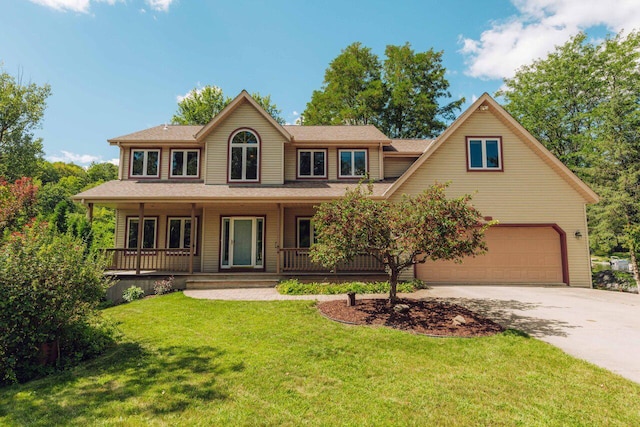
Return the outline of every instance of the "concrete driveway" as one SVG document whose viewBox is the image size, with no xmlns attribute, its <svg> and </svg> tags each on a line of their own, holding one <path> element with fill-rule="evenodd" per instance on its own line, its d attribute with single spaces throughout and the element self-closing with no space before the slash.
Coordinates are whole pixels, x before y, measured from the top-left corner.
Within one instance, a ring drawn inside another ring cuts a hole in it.
<svg viewBox="0 0 640 427">
<path fill-rule="evenodd" d="M 400 295 L 415 298 L 445 298 L 486 316 L 507 327 L 522 330 L 535 337 L 558 347 L 567 353 L 607 369 L 640 384 L 640 295 L 579 288 L 559 287 L 452 286 L 438 286 L 431 289 Z M 249 289 L 185 290 L 186 295 L 196 298 L 237 300 L 344 299 L 345 295 L 301 296 L 296 297 L 281 295 L 273 288 L 253 288 Z M 387 295 L 358 295 L 358 298 L 375 297 L 385 299 Z"/>
<path fill-rule="evenodd" d="M 640 384 L 640 295 L 580 288 L 556 287 L 438 286 L 426 291 L 427 296 L 450 299 L 490 318 L 505 326 L 522 330 L 537 338 L 558 347 L 567 353 L 607 369 Z"/>
</svg>

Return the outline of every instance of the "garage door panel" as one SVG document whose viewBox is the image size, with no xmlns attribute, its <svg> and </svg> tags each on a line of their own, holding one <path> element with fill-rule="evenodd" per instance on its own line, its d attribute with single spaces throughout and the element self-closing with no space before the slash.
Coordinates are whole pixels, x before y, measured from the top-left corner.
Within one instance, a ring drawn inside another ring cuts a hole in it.
<svg viewBox="0 0 640 427">
<path fill-rule="evenodd" d="M 447 261 L 427 262 L 416 267 L 416 277 L 429 282 L 456 283 L 562 283 L 562 257 L 560 241 L 560 237 L 557 231 L 551 227 L 501 227 L 497 226 L 487 230 L 485 238 L 488 249 L 487 253 L 483 255 L 464 259 L 462 264 Z"/>
</svg>

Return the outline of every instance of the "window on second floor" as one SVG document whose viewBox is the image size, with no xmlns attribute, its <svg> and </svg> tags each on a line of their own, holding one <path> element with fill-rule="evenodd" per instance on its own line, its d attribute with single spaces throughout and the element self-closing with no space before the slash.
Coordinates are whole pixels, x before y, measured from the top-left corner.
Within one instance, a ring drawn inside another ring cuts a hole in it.
<svg viewBox="0 0 640 427">
<path fill-rule="evenodd" d="M 170 177 L 199 177 L 199 158 L 200 150 L 171 150 L 171 170 Z"/>
<path fill-rule="evenodd" d="M 191 246 L 191 230 L 192 226 L 190 217 L 169 217 L 167 220 L 168 231 L 167 232 L 167 249 L 189 249 Z M 194 248 L 197 248 L 196 241 L 197 243 L 197 218 L 195 223 L 194 244 Z"/>
<path fill-rule="evenodd" d="M 160 150 L 156 149 L 131 149 L 131 158 L 130 175 L 136 177 L 159 177 L 159 168 Z"/>
<path fill-rule="evenodd" d="M 468 169 L 471 170 L 487 170 L 502 171 L 501 137 L 467 137 L 467 147 Z"/>
<path fill-rule="evenodd" d="M 235 132 L 230 138 L 229 157 L 229 173 L 228 178 L 230 182 L 259 182 L 259 170 L 260 140 L 257 134 L 249 130 L 244 129 Z"/>
<path fill-rule="evenodd" d="M 146 249 L 151 249 L 156 247 L 156 234 L 157 218 L 144 218 L 143 222 L 142 239 L 142 243 L 141 248 Z M 139 218 L 135 217 L 129 217 L 127 227 L 128 228 L 127 245 L 127 249 L 136 249 L 138 242 Z"/>
<path fill-rule="evenodd" d="M 327 174 L 326 163 L 327 151 L 323 149 L 317 149 L 313 150 L 298 150 L 298 178 L 326 178 Z"/>
<path fill-rule="evenodd" d="M 367 149 L 358 149 L 356 150 L 339 150 L 339 178 L 357 178 L 364 177 L 367 173 Z"/>
</svg>

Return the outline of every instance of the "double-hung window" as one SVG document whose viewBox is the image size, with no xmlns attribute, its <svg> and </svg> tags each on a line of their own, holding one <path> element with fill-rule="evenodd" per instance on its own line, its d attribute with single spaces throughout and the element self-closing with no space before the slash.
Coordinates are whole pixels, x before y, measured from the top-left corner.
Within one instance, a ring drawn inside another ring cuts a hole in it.
<svg viewBox="0 0 640 427">
<path fill-rule="evenodd" d="M 348 150 L 342 149 L 338 151 L 339 159 L 339 178 L 360 178 L 366 176 L 367 172 L 367 149 Z"/>
<path fill-rule="evenodd" d="M 467 147 L 468 169 L 471 170 L 502 171 L 502 146 L 500 137 L 467 137 Z"/>
<path fill-rule="evenodd" d="M 160 149 L 131 149 L 131 157 L 130 176 L 135 177 L 159 177 L 159 169 Z"/>
<path fill-rule="evenodd" d="M 184 177 L 197 178 L 199 175 L 199 157 L 200 151 L 196 149 L 189 150 L 171 150 L 171 170 L 170 177 Z"/>
<path fill-rule="evenodd" d="M 141 249 L 152 249 L 156 247 L 156 238 L 157 218 L 144 218 L 143 222 L 142 239 Z M 136 249 L 138 244 L 139 217 L 130 217 L 128 220 L 128 224 L 127 249 Z"/>
<path fill-rule="evenodd" d="M 167 232 L 167 249 L 189 249 L 191 246 L 191 235 L 192 225 L 190 217 L 169 217 L 167 220 L 168 231 Z M 197 236 L 197 219 L 196 219 L 194 232 L 194 236 Z M 194 237 L 194 249 L 197 248 L 196 240 Z"/>
<path fill-rule="evenodd" d="M 259 182 L 259 160 L 260 140 L 257 134 L 249 130 L 240 130 L 233 133 L 230 139 L 229 158 L 229 182 Z"/>
<path fill-rule="evenodd" d="M 327 150 L 323 149 L 315 149 L 311 150 L 298 150 L 298 178 L 326 178 L 327 176 L 326 160 L 327 156 Z"/>
<path fill-rule="evenodd" d="M 311 218 L 297 218 L 297 248 L 309 248 L 312 244 L 316 242 L 316 238 L 315 231 Z"/>
</svg>

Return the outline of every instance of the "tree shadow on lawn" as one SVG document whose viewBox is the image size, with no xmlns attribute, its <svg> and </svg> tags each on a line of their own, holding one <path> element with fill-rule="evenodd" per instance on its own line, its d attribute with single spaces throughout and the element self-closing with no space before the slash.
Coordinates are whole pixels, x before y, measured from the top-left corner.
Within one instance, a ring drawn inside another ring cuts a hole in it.
<svg viewBox="0 0 640 427">
<path fill-rule="evenodd" d="M 192 405 L 228 399 L 228 393 L 217 382 L 220 376 L 244 370 L 243 363 L 221 362 L 224 351 L 209 346 L 195 347 L 172 346 L 148 350 L 135 343 L 122 343 L 105 355 L 74 370 L 13 387 L 13 390 L 0 391 L 0 416 L 7 416 L 8 420 L 20 424 L 38 425 L 67 424 L 95 420 L 104 417 L 130 416 L 140 414 L 152 416 L 182 412 Z"/>
<path fill-rule="evenodd" d="M 513 329 L 523 331 L 535 337 L 552 336 L 566 337 L 568 335 L 565 330 L 571 328 L 577 327 L 566 322 L 557 320 L 545 319 L 515 314 L 514 311 L 523 311 L 532 310 L 540 306 L 540 304 L 523 302 L 514 300 L 482 299 L 456 298 L 444 298 L 440 300 L 463 306 L 476 313 L 492 320 L 498 323 L 507 329 Z"/>
</svg>

